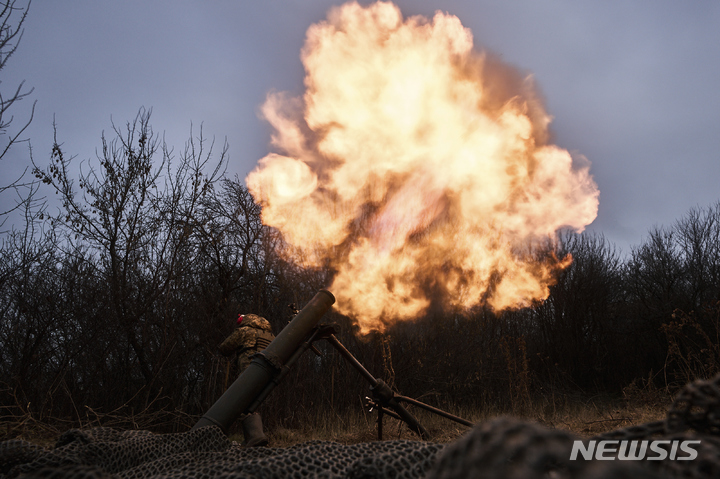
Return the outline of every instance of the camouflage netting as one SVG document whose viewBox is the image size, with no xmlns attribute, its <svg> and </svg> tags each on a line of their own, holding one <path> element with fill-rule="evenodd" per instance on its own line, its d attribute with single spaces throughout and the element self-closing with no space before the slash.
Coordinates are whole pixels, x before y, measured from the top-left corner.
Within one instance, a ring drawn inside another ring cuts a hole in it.
<svg viewBox="0 0 720 479">
<path fill-rule="evenodd" d="M 612 431 L 593 439 L 601 439 L 699 439 L 698 457 L 691 461 L 569 461 L 573 440 L 578 438 L 567 432 L 509 418 L 499 418 L 479 424 L 454 443 L 444 445 L 428 442 L 399 440 L 346 445 L 330 442 L 313 441 L 287 448 L 244 448 L 226 438 L 219 428 L 213 426 L 176 434 L 154 434 L 147 431 L 121 431 L 105 428 L 68 431 L 61 436 L 53 449 L 46 449 L 22 440 L 11 440 L 0 443 L 0 477 L 105 478 L 184 477 L 282 478 L 301 477 L 336 478 L 417 478 L 442 479 L 474 477 L 493 478 L 665 478 L 669 477 L 700 478 L 720 477 L 720 376 L 710 381 L 700 381 L 687 385 L 676 398 L 665 420 Z"/>
</svg>

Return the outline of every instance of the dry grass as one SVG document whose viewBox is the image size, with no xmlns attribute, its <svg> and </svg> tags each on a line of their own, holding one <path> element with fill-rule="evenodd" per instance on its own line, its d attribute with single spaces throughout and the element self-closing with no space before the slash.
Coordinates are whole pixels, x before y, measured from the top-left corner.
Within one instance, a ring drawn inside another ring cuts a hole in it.
<svg viewBox="0 0 720 479">
<path fill-rule="evenodd" d="M 20 422 L 4 420 L 0 426 L 0 441 L 11 439 L 22 439 L 35 444 L 48 448 L 53 446 L 62 432 L 57 427 L 36 421 L 20 421 Z"/>
<path fill-rule="evenodd" d="M 483 410 L 462 408 L 449 411 L 476 424 L 501 415 L 510 415 L 537 422 L 548 427 L 566 430 L 583 437 L 588 437 L 612 430 L 664 419 L 673 397 L 664 391 L 633 383 L 624 390 L 623 398 L 603 395 L 584 397 L 577 395 L 556 395 L 551 399 L 540 399 L 509 411 L 493 408 Z M 347 444 L 377 440 L 376 415 L 360 411 L 341 415 L 318 415 L 311 423 L 300 429 L 290 429 L 280 428 L 268 433 L 272 447 L 284 447 L 312 440 L 332 441 Z M 452 442 L 467 432 L 470 428 L 424 411 L 410 407 L 411 411 L 428 431 L 434 442 Z M 383 440 L 400 439 L 418 440 L 418 436 L 411 432 L 405 424 L 395 419 L 385 416 Z M 242 442 L 242 434 L 230 438 Z"/>
<path fill-rule="evenodd" d="M 272 447 L 285 447 L 312 440 L 331 441 L 343 444 L 351 444 L 378 440 L 376 418 L 375 414 L 350 413 L 333 423 L 331 418 L 318 417 L 316 422 L 301 429 L 289 429 L 281 428 L 268 432 Z M 413 413 L 430 434 L 434 442 L 450 442 L 468 431 L 468 427 L 422 412 L 413 411 Z M 402 422 L 393 418 L 385 416 L 383 424 L 383 440 L 405 439 L 410 440 L 419 440 L 418 436 L 414 433 Z M 242 441 L 242 435 L 231 436 L 231 440 Z"/>
<path fill-rule="evenodd" d="M 598 396 L 586 397 L 575 394 L 555 394 L 551 397 L 525 401 L 518 405 L 503 409 L 499 407 L 481 409 L 459 408 L 450 408 L 450 412 L 475 423 L 479 423 L 501 415 L 510 415 L 537 422 L 548 427 L 563 429 L 584 437 L 588 437 L 607 431 L 664 419 L 672 397 L 664 391 L 652 388 L 648 382 L 632 383 L 624 391 L 623 397 Z M 268 432 L 272 447 L 286 447 L 311 440 L 332 441 L 345 444 L 373 441 L 377 440 L 377 415 L 359 409 L 343 414 L 318 414 L 309 420 L 305 426 L 297 429 L 277 428 Z M 0 422 L 0 439 L 21 438 L 46 447 L 52 446 L 61 432 L 73 426 L 62 427 L 63 423 L 47 424 L 43 421 L 38 421 L 27 413 L 11 417 L 5 415 Z M 469 428 L 428 412 L 409 406 L 411 412 L 429 432 L 434 442 L 447 443 L 455 440 L 467 432 Z M 417 436 L 403 423 L 385 415 L 383 440 L 399 439 L 418 440 Z M 234 434 L 229 438 L 242 443 L 242 434 Z M 105 425 L 122 427 L 118 423 Z M 101 424 L 84 424 L 89 427 Z"/>
</svg>

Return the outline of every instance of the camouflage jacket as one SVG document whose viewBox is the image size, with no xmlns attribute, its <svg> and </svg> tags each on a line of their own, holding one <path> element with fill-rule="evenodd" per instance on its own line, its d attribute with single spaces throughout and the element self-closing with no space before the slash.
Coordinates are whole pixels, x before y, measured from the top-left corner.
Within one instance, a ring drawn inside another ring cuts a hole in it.
<svg viewBox="0 0 720 479">
<path fill-rule="evenodd" d="M 231 333 L 221 344 L 218 349 L 224 355 L 229 356 L 235 352 L 239 353 L 251 349 L 260 350 L 267 346 L 274 338 L 271 327 L 268 321 L 260 316 L 252 314 L 246 314 L 240 326 Z"/>
</svg>

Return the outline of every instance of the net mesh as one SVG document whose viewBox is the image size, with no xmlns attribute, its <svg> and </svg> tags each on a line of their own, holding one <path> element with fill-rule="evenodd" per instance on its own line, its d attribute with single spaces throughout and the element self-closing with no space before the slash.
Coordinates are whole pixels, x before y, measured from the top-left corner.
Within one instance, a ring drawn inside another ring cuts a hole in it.
<svg viewBox="0 0 720 479">
<path fill-rule="evenodd" d="M 415 478 L 442 479 L 476 477 L 504 479 L 511 478 L 703 478 L 720 477 L 720 374 L 715 379 L 690 383 L 676 396 L 665 420 L 614 430 L 583 441 L 616 440 L 701 440 L 694 448 L 699 453 L 695 460 L 622 461 L 570 460 L 573 442 L 579 438 L 568 432 L 517 419 L 501 417 L 478 424 L 456 441 L 446 445 L 420 441 L 394 440 L 346 445 L 332 442 L 312 441 L 286 448 L 244 448 L 228 439 L 219 428 L 212 426 L 177 434 L 156 434 L 146 431 L 122 431 L 108 428 L 76 429 L 62 434 L 53 448 L 46 448 L 18 439 L 0 442 L 0 478 L 31 477 L 64 478 L 122 478 L 173 477 L 208 478 L 212 477 L 255 478 L 289 478 L 302 477 L 367 479 L 372 478 Z M 661 446 L 670 449 L 670 441 Z"/>
</svg>

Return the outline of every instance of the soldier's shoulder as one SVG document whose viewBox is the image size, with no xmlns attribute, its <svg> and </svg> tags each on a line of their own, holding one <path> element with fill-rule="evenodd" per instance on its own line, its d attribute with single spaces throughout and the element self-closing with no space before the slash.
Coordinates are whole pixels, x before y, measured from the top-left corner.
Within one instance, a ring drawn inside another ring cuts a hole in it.
<svg viewBox="0 0 720 479">
<path fill-rule="evenodd" d="M 270 324 L 266 319 L 261 316 L 253 314 L 246 314 L 243 317 L 242 327 L 248 327 L 258 329 L 266 331 L 272 331 L 272 328 Z"/>
</svg>

